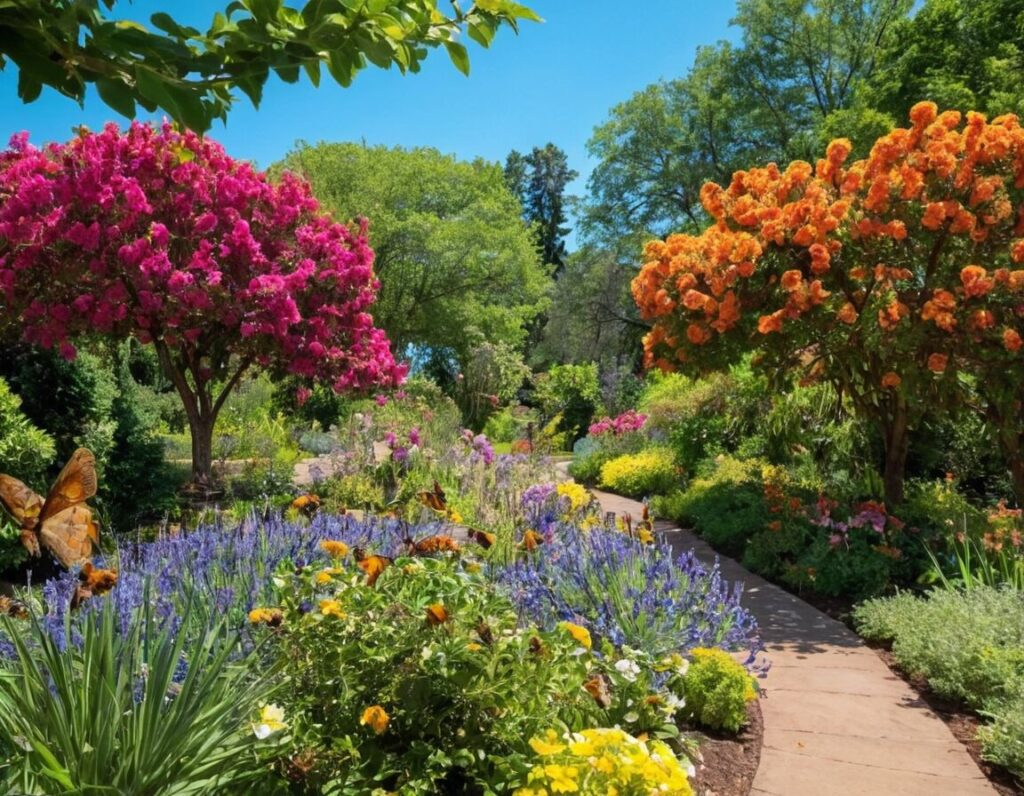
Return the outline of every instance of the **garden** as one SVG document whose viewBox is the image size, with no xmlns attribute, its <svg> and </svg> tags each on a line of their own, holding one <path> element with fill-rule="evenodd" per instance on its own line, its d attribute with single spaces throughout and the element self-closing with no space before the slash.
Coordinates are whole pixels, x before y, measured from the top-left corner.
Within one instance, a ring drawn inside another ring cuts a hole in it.
<svg viewBox="0 0 1024 796">
<path fill-rule="evenodd" d="M 891 793 L 1024 794 L 1024 91 L 1024 10 L 1012 0 L 780 4 L 739 0 L 719 25 L 708 10 L 686 74 L 656 82 L 636 65 L 605 86 L 585 145 L 521 147 L 525 132 L 492 108 L 423 117 L 391 138 L 296 111 L 289 101 L 369 103 L 375 113 L 415 106 L 409 85 L 440 107 L 478 81 L 495 97 L 488 59 L 557 57 L 546 29 L 571 38 L 613 11 L 610 0 L 585 19 L 547 2 L 402 0 L 232 3 L 210 19 L 206 9 L 30 1 L 0 11 L 0 83 L 14 123 L 0 162 L 0 792 L 27 794 L 584 794 L 733 796 L 878 791 L 871 769 L 891 770 Z M 451 155 L 425 144 L 480 116 L 506 126 L 504 163 L 477 137 Z M 869 693 L 878 735 L 855 734 L 834 695 Z M 811 694 L 811 734 L 778 718 Z M 884 746 L 912 743 L 904 768 L 886 768 Z M 881 713 L 913 710 L 891 739 Z M 802 645 L 792 615 L 824 634 Z M 437 81 L 445 57 L 458 84 Z M 642 25 L 661 47 L 664 24 Z M 830 732 L 851 750 L 819 746 Z M 62 120 L 55 133 L 32 108 Z M 530 93 L 555 91 L 535 76 Z"/>
</svg>

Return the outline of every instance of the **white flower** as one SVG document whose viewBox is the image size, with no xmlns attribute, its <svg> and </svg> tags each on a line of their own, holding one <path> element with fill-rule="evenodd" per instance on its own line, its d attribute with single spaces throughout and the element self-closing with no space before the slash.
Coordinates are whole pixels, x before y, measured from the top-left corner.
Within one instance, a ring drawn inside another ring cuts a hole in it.
<svg viewBox="0 0 1024 796">
<path fill-rule="evenodd" d="M 624 721 L 631 724 L 636 723 L 639 719 L 639 715 L 635 712 L 629 712 L 623 716 Z"/>
<path fill-rule="evenodd" d="M 265 739 L 274 733 L 280 730 L 286 729 L 287 725 L 284 721 L 284 709 L 275 704 L 267 704 L 262 707 L 258 723 L 252 724 L 254 735 L 260 740 Z"/>
<path fill-rule="evenodd" d="M 625 658 L 618 661 L 614 664 L 614 668 L 626 679 L 631 682 L 636 679 L 640 672 L 640 667 L 631 659 Z"/>
<path fill-rule="evenodd" d="M 670 715 L 675 713 L 685 706 L 685 700 L 670 692 L 664 696 L 664 704 L 666 712 Z"/>
<path fill-rule="evenodd" d="M 433 656 L 433 651 L 430 646 L 425 646 L 421 652 L 421 656 L 424 660 L 428 660 Z"/>
</svg>

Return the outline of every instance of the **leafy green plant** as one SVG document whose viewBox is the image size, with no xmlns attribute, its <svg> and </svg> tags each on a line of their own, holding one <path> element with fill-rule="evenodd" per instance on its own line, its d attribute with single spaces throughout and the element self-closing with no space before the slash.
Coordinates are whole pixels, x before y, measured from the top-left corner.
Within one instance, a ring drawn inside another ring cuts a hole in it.
<svg viewBox="0 0 1024 796">
<path fill-rule="evenodd" d="M 970 590 L 935 589 L 922 598 L 906 593 L 890 598 L 869 600 L 856 608 L 854 616 L 859 632 L 867 638 L 891 642 L 893 655 L 899 666 L 909 673 L 927 678 L 930 687 L 941 695 L 962 700 L 993 721 L 980 734 L 985 756 L 1005 766 L 1019 776 L 1024 776 L 1024 727 L 1020 720 L 1020 707 L 1024 699 L 1024 594 L 1007 588 L 997 589 L 981 586 Z"/>
<path fill-rule="evenodd" d="M 254 655 L 237 657 L 238 638 L 215 623 L 186 648 L 186 633 L 175 634 L 148 613 L 133 617 L 127 633 L 119 630 L 120 617 L 113 601 L 107 601 L 89 620 L 79 624 L 81 638 L 73 636 L 70 625 L 53 629 L 34 617 L 28 625 L 4 618 L 3 628 L 14 647 L 14 658 L 0 667 L 0 735 L 9 754 L 4 774 L 7 791 L 44 794 L 87 793 L 153 794 L 158 793 L 211 794 L 244 787 L 263 772 L 255 756 L 257 743 L 249 723 L 270 694 L 268 678 L 259 674 Z"/>
<path fill-rule="evenodd" d="M 292 759 L 309 759 L 310 765 L 300 779 L 305 789 L 357 794 L 380 788 L 414 794 L 483 789 L 487 792 L 506 792 L 522 780 L 531 754 L 526 740 L 550 727 L 579 728 L 617 723 L 671 738 L 676 733 L 665 712 L 643 699 L 651 689 L 650 666 L 632 662 L 615 667 L 618 656 L 609 645 L 598 659 L 590 653 L 591 639 L 586 629 L 572 624 L 545 631 L 518 626 L 514 609 L 469 564 L 454 558 L 398 558 L 369 586 L 363 569 L 353 566 L 345 544 L 324 542 L 334 561 L 322 568 L 282 569 L 276 579 L 281 604 L 266 610 L 281 612 L 274 646 L 292 679 L 285 701 L 288 716 L 294 716 Z M 599 673 L 607 679 L 610 701 L 603 707 L 582 685 Z M 253 613 L 252 620 L 260 623 L 274 614 Z"/>
<path fill-rule="evenodd" d="M 683 680 L 686 700 L 685 711 L 687 716 L 700 725 L 715 730 L 726 730 L 735 734 L 746 723 L 747 704 L 756 698 L 756 682 L 741 664 L 736 661 L 725 651 L 713 648 L 698 648 L 691 652 L 692 659 L 688 672 Z"/>
<path fill-rule="evenodd" d="M 562 415 L 558 430 L 569 434 L 569 444 L 585 435 L 600 399 L 600 390 L 597 365 L 593 362 L 581 364 L 555 365 L 546 373 L 537 375 L 534 379 L 534 397 L 546 418 L 550 418 L 556 415 Z"/>
<path fill-rule="evenodd" d="M 663 448 L 651 448 L 638 453 L 619 456 L 604 463 L 601 468 L 600 481 L 601 486 L 624 495 L 636 497 L 670 492 L 681 481 L 680 474 L 671 452 Z"/>
<path fill-rule="evenodd" d="M 36 484 L 43 480 L 46 469 L 53 460 L 55 453 L 54 441 L 46 432 L 33 425 L 21 410 L 22 400 L 12 392 L 4 380 L 0 378 L 0 472 L 11 474 L 30 484 Z"/>
</svg>

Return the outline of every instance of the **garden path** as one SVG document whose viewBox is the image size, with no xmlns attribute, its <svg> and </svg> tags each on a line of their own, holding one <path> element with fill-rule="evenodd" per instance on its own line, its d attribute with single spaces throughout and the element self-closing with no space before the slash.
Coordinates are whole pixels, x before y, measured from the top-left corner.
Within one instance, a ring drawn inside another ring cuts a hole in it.
<svg viewBox="0 0 1024 796">
<path fill-rule="evenodd" d="M 765 731 L 760 764 L 750 793 L 754 796 L 992 796 L 997 793 L 944 723 L 903 680 L 893 674 L 883 661 L 849 629 L 796 597 L 753 574 L 731 559 L 720 557 L 692 532 L 670 527 L 658 529 L 676 550 L 693 548 L 700 559 L 710 564 L 718 557 L 724 578 L 745 583 L 744 605 L 757 617 L 771 667 L 761 685 L 765 692 L 761 701 Z M 616 495 L 594 491 L 604 510 L 640 516 L 642 504 Z"/>
</svg>

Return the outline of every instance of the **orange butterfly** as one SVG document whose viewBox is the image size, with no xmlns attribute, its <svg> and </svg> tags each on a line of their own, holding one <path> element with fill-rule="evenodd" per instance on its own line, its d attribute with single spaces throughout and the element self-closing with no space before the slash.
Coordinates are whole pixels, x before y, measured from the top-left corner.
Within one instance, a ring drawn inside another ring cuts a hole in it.
<svg viewBox="0 0 1024 796">
<path fill-rule="evenodd" d="M 494 637 L 493 632 L 490 627 L 485 621 L 481 620 L 476 628 L 476 634 L 485 645 L 490 646 L 494 644 Z"/>
<path fill-rule="evenodd" d="M 426 620 L 429 625 L 434 626 L 441 625 L 448 621 L 449 615 L 443 603 L 438 602 L 430 605 L 426 608 Z"/>
<path fill-rule="evenodd" d="M 422 491 L 417 493 L 416 497 L 422 504 L 436 512 L 443 513 L 447 512 L 447 507 L 446 494 L 436 479 L 432 491 Z"/>
<path fill-rule="evenodd" d="M 11 476 L 0 474 L 0 501 L 21 525 L 21 541 L 32 556 L 41 556 L 40 544 L 52 553 L 63 566 L 69 569 L 83 564 L 90 559 L 93 544 L 98 542 L 98 529 L 85 502 L 96 494 L 97 484 L 94 455 L 86 449 L 80 447 L 74 453 L 57 478 L 45 499 Z"/>
<path fill-rule="evenodd" d="M 91 562 L 86 562 L 79 573 L 79 583 L 72 598 L 71 607 L 76 608 L 84 601 L 94 596 L 99 596 L 108 592 L 116 585 L 118 578 L 118 573 L 112 570 L 95 568 Z"/>
<path fill-rule="evenodd" d="M 18 619 L 28 619 L 29 613 L 27 605 L 19 600 L 14 599 L 6 596 L 0 595 L 0 614 L 6 615 Z"/>
<path fill-rule="evenodd" d="M 408 536 L 405 541 L 410 555 L 428 555 L 443 552 L 460 552 L 460 547 L 457 541 L 448 535 L 442 534 L 430 536 L 417 541 Z"/>
<path fill-rule="evenodd" d="M 367 577 L 366 585 L 373 587 L 380 576 L 393 562 L 391 558 L 375 554 L 367 555 L 362 548 L 356 547 L 353 552 L 358 567 L 366 573 Z"/>
<path fill-rule="evenodd" d="M 611 706 L 611 695 L 607 679 L 603 674 L 597 674 L 586 681 L 583 686 L 585 690 L 589 693 L 600 707 L 606 709 Z"/>
<path fill-rule="evenodd" d="M 528 552 L 535 550 L 539 545 L 543 544 L 544 540 L 543 536 L 537 532 L 529 528 L 524 534 L 521 544 L 522 549 Z"/>
<path fill-rule="evenodd" d="M 318 496 L 314 494 L 308 493 L 296 497 L 291 503 L 291 508 L 301 513 L 309 519 L 320 509 L 321 502 Z"/>
<path fill-rule="evenodd" d="M 496 543 L 496 534 L 473 528 L 468 528 L 470 538 L 478 543 L 483 549 L 488 549 Z"/>
</svg>

